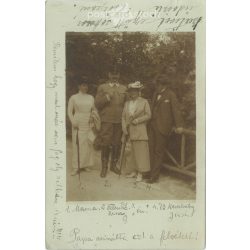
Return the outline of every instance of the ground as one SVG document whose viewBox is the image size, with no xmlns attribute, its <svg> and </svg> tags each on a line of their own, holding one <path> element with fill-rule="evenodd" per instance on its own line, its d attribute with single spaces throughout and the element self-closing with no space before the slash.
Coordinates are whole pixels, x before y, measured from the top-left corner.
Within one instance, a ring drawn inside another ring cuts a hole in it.
<svg viewBox="0 0 250 250">
<path fill-rule="evenodd" d="M 71 169 L 71 142 L 67 140 L 67 201 L 88 201 L 121 200 L 186 200 L 195 199 L 195 188 L 191 185 L 192 181 L 182 177 L 183 176 L 177 176 L 172 173 L 164 171 L 161 175 L 159 182 L 151 185 L 141 182 L 136 184 L 134 179 L 128 179 L 123 175 L 119 176 L 109 171 L 106 178 L 100 178 L 100 172 L 101 166 L 99 150 L 95 152 L 95 165 L 91 172 L 81 171 L 79 180 L 79 175 L 73 176 L 70 175 Z"/>
</svg>

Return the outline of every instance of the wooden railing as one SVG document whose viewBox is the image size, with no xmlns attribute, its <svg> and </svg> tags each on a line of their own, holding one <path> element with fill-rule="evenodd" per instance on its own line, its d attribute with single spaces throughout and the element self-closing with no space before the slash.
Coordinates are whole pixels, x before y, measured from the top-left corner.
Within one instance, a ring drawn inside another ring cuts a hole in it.
<svg viewBox="0 0 250 250">
<path fill-rule="evenodd" d="M 180 154 L 181 156 L 180 158 L 180 162 L 179 163 L 172 154 L 166 149 L 165 151 L 167 155 L 174 165 L 170 165 L 165 163 L 163 165 L 166 169 L 180 173 L 191 177 L 196 178 L 196 172 L 194 171 L 196 166 L 196 162 L 195 161 L 186 165 L 186 137 L 189 136 L 194 136 L 195 138 L 196 134 L 195 131 L 186 129 L 183 129 L 182 133 L 180 134 L 181 138 Z"/>
</svg>

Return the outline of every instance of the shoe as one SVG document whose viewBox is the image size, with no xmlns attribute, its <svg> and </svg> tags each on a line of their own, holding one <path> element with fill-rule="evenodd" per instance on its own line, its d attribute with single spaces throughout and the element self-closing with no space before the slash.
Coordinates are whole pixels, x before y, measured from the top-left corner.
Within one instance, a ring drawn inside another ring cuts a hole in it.
<svg viewBox="0 0 250 250">
<path fill-rule="evenodd" d="M 105 178 L 107 174 L 107 170 L 108 168 L 103 166 L 101 172 L 100 176 L 101 178 Z M 106 163 L 106 165 L 107 165 L 107 164 Z"/>
<path fill-rule="evenodd" d="M 138 173 L 136 178 L 136 182 L 141 182 L 142 180 L 142 174 L 140 173 Z"/>
<path fill-rule="evenodd" d="M 115 174 L 120 175 L 121 173 L 119 169 L 115 166 L 111 166 L 113 167 L 110 167 L 110 171 L 114 172 Z"/>
<path fill-rule="evenodd" d="M 135 178 L 137 176 L 136 172 L 132 172 L 132 173 L 126 175 L 126 178 Z"/>
<path fill-rule="evenodd" d="M 74 169 L 71 173 L 71 176 L 74 176 L 78 174 L 79 173 L 78 169 Z"/>
</svg>

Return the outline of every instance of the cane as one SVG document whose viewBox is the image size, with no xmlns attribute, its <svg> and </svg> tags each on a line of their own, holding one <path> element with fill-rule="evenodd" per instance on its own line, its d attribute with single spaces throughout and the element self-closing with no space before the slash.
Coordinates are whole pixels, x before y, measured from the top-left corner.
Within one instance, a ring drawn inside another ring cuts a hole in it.
<svg viewBox="0 0 250 250">
<path fill-rule="evenodd" d="M 119 161 L 120 163 L 120 169 L 119 173 L 120 171 L 119 176 L 120 177 L 122 170 L 123 165 L 124 157 L 125 150 L 128 137 L 128 135 L 124 135 L 124 141 L 122 145 L 121 153 Z"/>
<path fill-rule="evenodd" d="M 79 181 L 80 188 L 82 188 L 81 182 L 80 171 L 80 154 L 79 139 L 79 129 L 77 128 L 76 138 L 77 152 L 78 169 L 78 173 Z"/>
</svg>

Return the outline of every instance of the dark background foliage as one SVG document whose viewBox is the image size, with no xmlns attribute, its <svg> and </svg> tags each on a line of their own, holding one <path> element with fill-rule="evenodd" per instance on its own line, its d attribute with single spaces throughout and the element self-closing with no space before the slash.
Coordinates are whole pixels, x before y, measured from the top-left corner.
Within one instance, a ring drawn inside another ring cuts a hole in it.
<svg viewBox="0 0 250 250">
<path fill-rule="evenodd" d="M 171 82 L 171 88 L 176 94 L 180 103 L 182 113 L 185 124 L 185 128 L 195 129 L 196 120 L 195 89 L 195 33 L 191 32 L 184 33 L 143 33 L 139 32 L 109 33 L 106 32 L 90 33 L 66 32 L 66 101 L 68 102 L 69 97 L 77 92 L 77 84 L 83 77 L 87 77 L 90 85 L 89 93 L 95 96 L 98 85 L 107 81 L 108 77 L 108 72 L 115 69 L 119 71 L 121 76 L 120 83 L 125 84 L 138 80 L 144 84 L 143 96 L 150 101 L 153 93 L 156 79 L 159 74 L 169 74 L 174 75 Z M 189 150 L 193 151 L 195 142 L 191 140 Z M 70 127 L 67 119 L 67 129 L 69 135 L 70 133 Z M 178 140 L 175 142 L 179 145 Z M 176 144 L 175 148 L 179 147 Z"/>
</svg>

